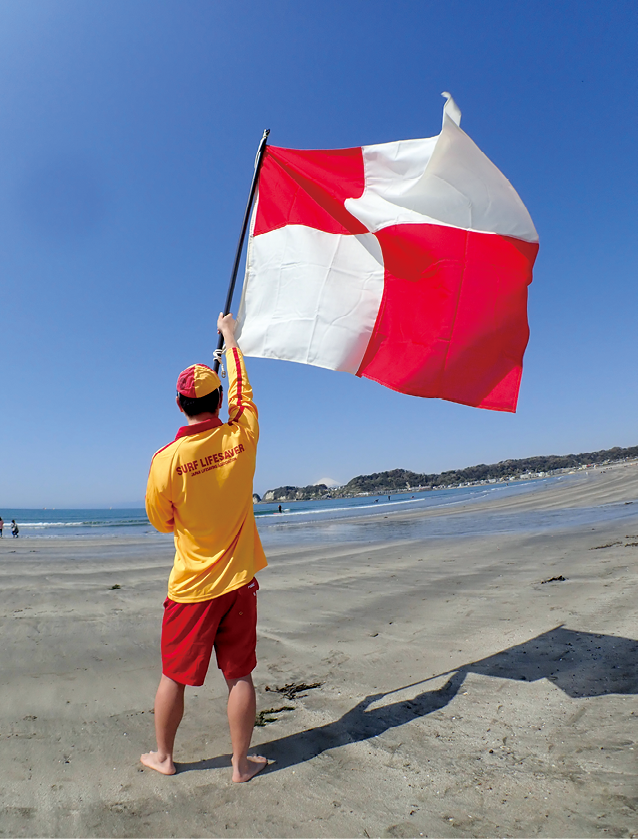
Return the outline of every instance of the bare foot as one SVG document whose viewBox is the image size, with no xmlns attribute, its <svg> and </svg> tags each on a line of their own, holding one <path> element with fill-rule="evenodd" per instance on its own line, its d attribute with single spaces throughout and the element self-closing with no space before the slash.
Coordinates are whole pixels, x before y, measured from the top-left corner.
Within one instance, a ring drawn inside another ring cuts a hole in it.
<svg viewBox="0 0 638 839">
<path fill-rule="evenodd" d="M 240 765 L 236 766 L 233 759 L 233 770 L 232 781 L 236 783 L 247 782 L 269 764 L 267 758 L 255 755 L 247 756 L 245 761 Z"/>
<path fill-rule="evenodd" d="M 169 775 L 175 774 L 176 768 L 171 757 L 167 755 L 164 759 L 160 759 L 158 752 L 152 752 L 142 754 L 140 758 L 142 764 L 157 771 L 162 774 Z"/>
</svg>

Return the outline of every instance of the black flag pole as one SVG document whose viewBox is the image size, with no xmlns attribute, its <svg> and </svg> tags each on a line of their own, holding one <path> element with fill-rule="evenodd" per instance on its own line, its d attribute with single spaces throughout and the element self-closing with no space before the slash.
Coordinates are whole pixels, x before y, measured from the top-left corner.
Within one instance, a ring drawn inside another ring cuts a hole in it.
<svg viewBox="0 0 638 839">
<path fill-rule="evenodd" d="M 261 164 L 266 147 L 270 129 L 266 129 L 263 134 L 256 157 L 253 177 L 238 244 L 223 313 L 225 315 L 229 313 L 231 309 L 234 290 L 246 232 L 249 223 L 250 215 L 258 182 Z M 224 344 L 224 337 L 220 334 L 213 364 L 213 371 L 218 372 L 220 364 L 219 356 Z"/>
</svg>

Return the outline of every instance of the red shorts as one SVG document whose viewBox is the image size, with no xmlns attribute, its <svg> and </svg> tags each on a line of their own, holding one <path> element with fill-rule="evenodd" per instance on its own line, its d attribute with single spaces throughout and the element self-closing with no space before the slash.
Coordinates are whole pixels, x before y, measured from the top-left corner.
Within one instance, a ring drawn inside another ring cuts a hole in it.
<svg viewBox="0 0 638 839">
<path fill-rule="evenodd" d="M 256 667 L 256 621 L 257 615 L 256 592 L 260 586 L 254 578 L 250 583 L 214 599 L 196 603 L 178 603 L 167 598 L 164 603 L 165 610 L 163 620 L 161 641 L 162 669 L 164 675 L 178 683 L 194 686 L 203 685 L 214 646 L 218 665 L 227 679 L 236 679 L 248 675 Z"/>
</svg>

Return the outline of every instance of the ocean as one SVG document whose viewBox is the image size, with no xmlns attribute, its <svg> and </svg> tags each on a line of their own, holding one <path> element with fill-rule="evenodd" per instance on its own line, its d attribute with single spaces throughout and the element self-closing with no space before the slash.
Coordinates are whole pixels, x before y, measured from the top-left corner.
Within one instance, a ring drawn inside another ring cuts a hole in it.
<svg viewBox="0 0 638 839">
<path fill-rule="evenodd" d="M 577 480 L 578 476 L 565 475 L 527 481 L 419 492 L 317 501 L 282 502 L 282 514 L 278 510 L 278 503 L 254 505 L 259 532 L 266 548 L 292 544 L 315 544 L 323 542 L 372 542 L 487 534 L 498 532 L 533 531 L 589 524 L 636 515 L 637 507 L 622 503 L 602 505 L 598 507 L 532 511 L 518 513 L 491 511 L 472 512 L 471 507 L 453 517 L 399 518 L 398 514 L 436 508 L 449 508 L 475 501 L 539 492 L 557 482 Z M 9 524 L 14 517 L 19 526 L 21 539 L 89 539 L 138 537 L 163 540 L 172 538 L 170 534 L 158 534 L 150 524 L 144 509 L 4 509 L 0 513 L 5 520 L 4 538 L 12 539 Z"/>
</svg>

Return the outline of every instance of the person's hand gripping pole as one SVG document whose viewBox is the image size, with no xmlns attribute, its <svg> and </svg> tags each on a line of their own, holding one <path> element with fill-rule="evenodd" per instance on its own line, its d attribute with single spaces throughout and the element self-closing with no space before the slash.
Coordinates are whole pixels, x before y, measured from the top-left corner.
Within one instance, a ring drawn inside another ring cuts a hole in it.
<svg viewBox="0 0 638 839">
<path fill-rule="evenodd" d="M 235 338 L 235 332 L 237 323 L 231 312 L 226 315 L 220 312 L 217 323 L 218 334 L 222 335 L 224 339 L 226 349 L 238 348 Z"/>
<path fill-rule="evenodd" d="M 213 354 L 215 362 L 214 369 L 218 369 L 221 364 L 221 377 L 224 378 L 226 374 L 222 361 L 223 350 L 221 344 L 225 344 L 225 349 L 239 348 L 235 339 L 235 332 L 237 323 L 231 312 L 224 316 L 224 313 L 220 312 L 217 323 L 217 333 L 221 336 L 218 348 Z"/>
</svg>

